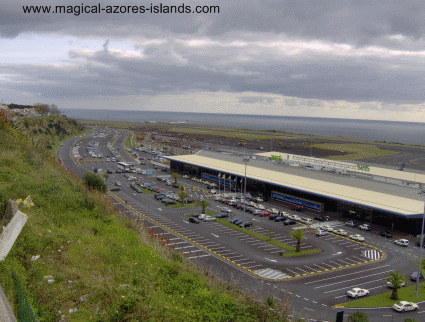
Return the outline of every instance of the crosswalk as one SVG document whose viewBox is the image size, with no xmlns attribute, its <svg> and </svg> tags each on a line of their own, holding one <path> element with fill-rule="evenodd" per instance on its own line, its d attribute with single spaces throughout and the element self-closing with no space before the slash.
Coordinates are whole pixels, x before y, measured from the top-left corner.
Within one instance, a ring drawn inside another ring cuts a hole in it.
<svg viewBox="0 0 425 322">
<path fill-rule="evenodd" d="M 288 278 L 288 275 L 277 270 L 272 269 L 268 268 L 264 268 L 266 269 L 261 269 L 253 271 L 254 272 L 260 276 L 264 278 L 269 279 L 277 280 L 283 278 Z"/>
<path fill-rule="evenodd" d="M 362 251 L 362 256 L 363 256 L 369 259 L 373 260 L 380 259 L 381 257 L 381 253 L 378 251 L 374 249 L 372 249 L 370 250 Z"/>
</svg>

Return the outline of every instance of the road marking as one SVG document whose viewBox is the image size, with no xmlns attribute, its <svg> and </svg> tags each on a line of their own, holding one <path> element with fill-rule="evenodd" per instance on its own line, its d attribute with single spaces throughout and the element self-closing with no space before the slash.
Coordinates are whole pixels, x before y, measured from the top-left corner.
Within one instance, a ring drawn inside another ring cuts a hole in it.
<svg viewBox="0 0 425 322">
<path fill-rule="evenodd" d="M 188 224 L 190 223 L 184 220 L 182 221 L 185 222 L 187 224 Z"/>
<path fill-rule="evenodd" d="M 333 279 L 347 276 L 357 274 L 366 272 L 374 270 L 379 269 L 390 266 L 391 265 L 384 265 L 386 266 L 378 267 L 361 271 L 356 272 L 343 275 L 340 275 L 336 277 L 329 278 L 323 279 L 316 281 L 309 282 L 305 283 L 305 285 L 315 283 L 324 281 Z"/>
<path fill-rule="evenodd" d="M 264 259 L 274 262 L 278 262 L 276 260 L 268 259 L 270 258 L 266 258 Z"/>
<path fill-rule="evenodd" d="M 245 267 L 249 269 L 254 267 L 263 266 L 261 265 L 257 265 L 249 266 L 245 266 L 245 263 L 244 265 Z"/>
<path fill-rule="evenodd" d="M 337 255 L 342 254 L 342 252 L 338 252 L 334 254 L 331 255 Z"/>
<path fill-rule="evenodd" d="M 206 255 L 195 256 L 193 257 L 189 257 L 189 259 L 198 258 L 202 257 L 211 256 L 210 254 L 206 254 Z"/>
<path fill-rule="evenodd" d="M 162 211 L 162 209 L 160 208 L 156 208 L 160 211 Z"/>
<path fill-rule="evenodd" d="M 385 273 L 392 272 L 392 270 L 391 270 L 384 272 L 360 277 L 349 280 L 347 280 L 330 284 L 316 287 L 313 289 L 317 289 L 322 288 L 339 284 L 353 281 L 366 278 L 377 275 L 380 275 Z M 364 282 L 366 283 L 358 284 L 361 285 L 371 283 L 371 282 Z M 381 280 L 374 280 L 376 281 L 371 281 L 374 282 L 379 281 L 383 281 Z M 334 289 L 333 291 L 329 291 L 331 292 L 335 291 Z"/>
<path fill-rule="evenodd" d="M 212 233 L 211 232 L 212 235 L 218 238 L 219 236 Z"/>
</svg>

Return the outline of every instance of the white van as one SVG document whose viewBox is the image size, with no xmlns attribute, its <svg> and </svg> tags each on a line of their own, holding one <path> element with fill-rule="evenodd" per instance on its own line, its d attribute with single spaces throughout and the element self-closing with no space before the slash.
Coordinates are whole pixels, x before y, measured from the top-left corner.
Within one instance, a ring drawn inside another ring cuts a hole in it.
<svg viewBox="0 0 425 322">
<path fill-rule="evenodd" d="M 237 201 L 236 203 L 236 200 L 230 200 L 228 204 L 229 206 L 233 206 L 236 205 Z"/>
</svg>

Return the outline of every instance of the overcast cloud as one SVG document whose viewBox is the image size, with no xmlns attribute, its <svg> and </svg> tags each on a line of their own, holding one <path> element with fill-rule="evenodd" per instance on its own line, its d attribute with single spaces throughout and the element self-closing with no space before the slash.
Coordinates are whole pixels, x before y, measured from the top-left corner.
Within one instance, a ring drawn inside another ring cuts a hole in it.
<svg viewBox="0 0 425 322">
<path fill-rule="evenodd" d="M 22 5 L 75 5 L 70 1 L 0 1 L 0 102 L 30 104 L 38 102 L 55 103 L 61 108 L 98 108 L 154 110 L 332 117 L 345 117 L 425 122 L 425 38 L 425 4 L 421 1 L 286 1 L 280 0 L 244 1 L 209 1 L 185 2 L 193 7 L 197 5 L 219 6 L 221 12 L 208 14 L 152 14 L 148 13 L 112 14 L 23 14 Z M 102 7 L 109 5 L 141 5 L 150 6 L 151 2 L 129 1 L 101 2 Z M 183 2 L 167 1 L 167 5 L 181 5 Z"/>
</svg>

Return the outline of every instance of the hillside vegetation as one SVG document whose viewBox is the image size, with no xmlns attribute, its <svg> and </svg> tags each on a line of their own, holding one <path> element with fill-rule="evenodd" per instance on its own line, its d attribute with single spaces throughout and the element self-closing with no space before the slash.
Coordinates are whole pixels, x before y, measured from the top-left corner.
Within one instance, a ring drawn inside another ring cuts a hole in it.
<svg viewBox="0 0 425 322">
<path fill-rule="evenodd" d="M 140 224 L 124 219 L 101 192 L 87 190 L 75 175 L 64 170 L 55 159 L 48 157 L 49 145 L 53 147 L 63 137 L 78 133 L 81 129 L 70 120 L 59 116 L 54 118 L 18 119 L 6 130 L 0 130 L 0 224 L 4 223 L 4 213 L 8 199 L 26 198 L 29 194 L 36 206 L 29 208 L 19 208 L 29 216 L 26 224 L 5 261 L 0 262 L 0 283 L 17 316 L 18 306 L 15 287 L 11 273 L 15 273 L 39 321 L 59 321 L 64 314 L 67 321 L 279 321 L 290 321 L 288 307 L 278 307 L 270 297 L 267 304 L 257 302 L 228 285 L 218 281 L 204 270 L 185 261 L 180 255 L 169 250 L 165 236 L 155 236 Z M 46 276 L 51 276 L 54 282 L 48 284 Z M 32 261 L 31 256 L 40 255 L 38 260 Z M 69 309 L 78 309 L 70 314 Z"/>
</svg>

